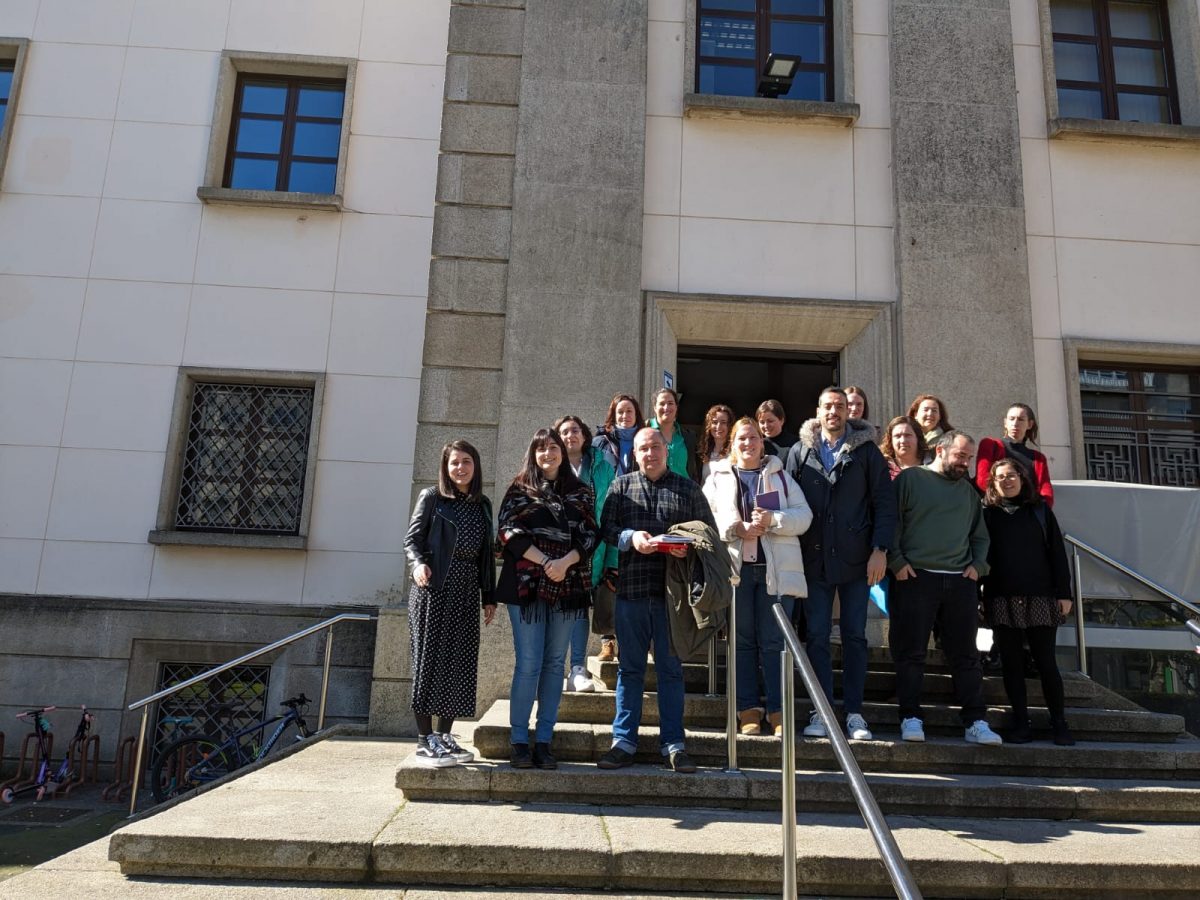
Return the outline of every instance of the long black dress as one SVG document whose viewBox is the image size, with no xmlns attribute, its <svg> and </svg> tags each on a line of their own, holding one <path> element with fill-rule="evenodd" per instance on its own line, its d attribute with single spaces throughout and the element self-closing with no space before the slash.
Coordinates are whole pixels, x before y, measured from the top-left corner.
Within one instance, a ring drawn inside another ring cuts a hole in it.
<svg viewBox="0 0 1200 900">
<path fill-rule="evenodd" d="M 469 718 L 475 716 L 480 625 L 479 557 L 487 531 L 491 526 L 483 505 L 458 496 L 452 500 L 444 500 L 457 521 L 457 535 L 448 573 L 441 588 L 412 586 L 409 599 L 410 642 L 413 678 L 412 710 L 419 715 L 435 715 L 450 718 Z"/>
</svg>

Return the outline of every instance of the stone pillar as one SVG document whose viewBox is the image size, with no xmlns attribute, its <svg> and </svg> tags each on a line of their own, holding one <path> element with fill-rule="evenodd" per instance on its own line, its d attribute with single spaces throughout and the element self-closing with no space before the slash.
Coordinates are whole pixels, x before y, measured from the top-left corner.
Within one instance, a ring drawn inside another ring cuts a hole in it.
<svg viewBox="0 0 1200 900">
<path fill-rule="evenodd" d="M 516 471 L 533 430 L 570 411 L 592 422 L 617 390 L 637 391 L 640 385 L 641 271 L 648 10 L 646 0 L 526 0 L 518 121 L 497 464 L 500 478 Z"/>
<path fill-rule="evenodd" d="M 923 392 L 935 393 L 947 402 L 953 424 L 976 435 L 997 434 L 1006 404 L 1016 400 L 1035 401 L 1032 327 L 1011 23 L 1008 0 L 893 0 L 891 19 L 891 97 L 896 218 L 896 256 L 899 285 L 899 344 L 902 403 Z"/>
</svg>

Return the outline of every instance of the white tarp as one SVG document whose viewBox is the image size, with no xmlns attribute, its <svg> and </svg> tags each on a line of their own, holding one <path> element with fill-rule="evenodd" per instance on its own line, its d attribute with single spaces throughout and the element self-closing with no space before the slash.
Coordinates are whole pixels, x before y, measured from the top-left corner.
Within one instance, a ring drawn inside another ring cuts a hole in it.
<svg viewBox="0 0 1200 900">
<path fill-rule="evenodd" d="M 1079 539 L 1196 605 L 1200 605 L 1200 490 L 1123 484 L 1094 481 L 1054 481 L 1055 513 L 1064 533 Z M 1081 552 L 1084 594 L 1088 597 L 1113 598 L 1162 599 L 1156 593 L 1119 572 Z"/>
</svg>

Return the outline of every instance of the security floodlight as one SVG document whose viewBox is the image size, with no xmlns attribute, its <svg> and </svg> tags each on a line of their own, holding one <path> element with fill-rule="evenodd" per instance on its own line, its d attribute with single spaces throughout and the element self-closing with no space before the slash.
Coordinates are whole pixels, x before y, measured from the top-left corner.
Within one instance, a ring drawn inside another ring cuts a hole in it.
<svg viewBox="0 0 1200 900">
<path fill-rule="evenodd" d="M 767 59 L 757 87 L 757 96 L 775 99 L 788 92 L 792 85 L 796 72 L 801 61 L 801 57 L 793 56 L 787 56 L 770 53 Z"/>
</svg>

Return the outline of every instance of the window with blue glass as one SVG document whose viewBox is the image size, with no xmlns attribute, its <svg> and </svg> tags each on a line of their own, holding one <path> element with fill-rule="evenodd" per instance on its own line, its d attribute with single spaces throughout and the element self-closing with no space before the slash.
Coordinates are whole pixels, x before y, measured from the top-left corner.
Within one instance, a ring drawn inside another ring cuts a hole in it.
<svg viewBox="0 0 1200 900">
<path fill-rule="evenodd" d="M 225 188 L 331 194 L 335 191 L 346 82 L 243 74 L 238 79 L 224 179 Z"/>
<path fill-rule="evenodd" d="M 697 88 L 698 93 L 737 96 L 756 96 L 759 80 L 771 53 L 800 58 L 800 64 L 791 88 L 781 99 L 828 101 L 834 100 L 833 54 L 833 0 L 698 0 L 697 31 Z"/>
<path fill-rule="evenodd" d="M 1162 0 L 1051 0 L 1050 7 L 1059 114 L 1066 117 L 1176 124 L 1180 123 L 1179 103 L 1175 81 L 1167 9 Z"/>
<path fill-rule="evenodd" d="M 15 60 L 0 60 L 0 127 L 2 129 L 7 115 L 8 105 L 14 78 L 15 66 Z"/>
</svg>

